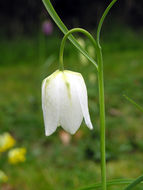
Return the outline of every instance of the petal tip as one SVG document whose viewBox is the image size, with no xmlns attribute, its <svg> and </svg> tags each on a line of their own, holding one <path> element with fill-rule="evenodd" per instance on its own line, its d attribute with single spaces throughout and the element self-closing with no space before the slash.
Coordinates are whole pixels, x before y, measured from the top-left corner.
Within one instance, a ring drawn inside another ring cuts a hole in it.
<svg viewBox="0 0 143 190">
<path fill-rule="evenodd" d="M 86 124 L 89 129 L 92 130 L 93 130 L 93 126 L 91 122 Z"/>
<path fill-rule="evenodd" d="M 76 132 L 77 131 L 73 132 L 68 132 L 71 134 L 69 135 L 74 135 Z"/>
<path fill-rule="evenodd" d="M 74 130 L 70 130 L 64 129 L 65 131 L 71 135 L 73 135 L 78 131 L 79 127 L 75 130 L 74 128 Z"/>
<path fill-rule="evenodd" d="M 56 128 L 54 131 L 50 131 L 46 130 L 45 132 L 45 136 L 49 136 L 53 134 L 56 130 Z"/>
</svg>

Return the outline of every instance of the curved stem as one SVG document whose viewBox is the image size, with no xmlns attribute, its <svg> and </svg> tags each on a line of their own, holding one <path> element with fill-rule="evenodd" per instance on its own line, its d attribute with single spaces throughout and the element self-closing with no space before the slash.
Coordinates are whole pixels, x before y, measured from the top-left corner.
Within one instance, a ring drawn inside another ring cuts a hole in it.
<svg viewBox="0 0 143 190">
<path fill-rule="evenodd" d="M 60 48 L 59 59 L 60 66 L 60 70 L 64 70 L 63 59 L 63 55 L 64 51 L 65 43 L 67 39 L 71 33 L 79 32 L 82 33 L 87 36 L 92 43 L 95 48 L 96 51 L 97 49 L 97 44 L 95 40 L 89 32 L 81 28 L 76 28 L 69 30 L 65 35 L 62 40 Z M 98 66 L 97 64 L 92 62 L 93 64 L 96 68 L 98 71 Z"/>
<path fill-rule="evenodd" d="M 112 7 L 117 0 L 113 0 L 108 6 L 105 10 L 99 22 L 97 30 L 97 43 L 99 46 L 100 34 L 103 23 L 105 19 L 105 18 Z"/>
<path fill-rule="evenodd" d="M 101 172 L 102 186 L 102 190 L 106 190 L 107 189 L 106 176 L 106 141 L 105 135 L 106 137 L 105 131 L 106 133 L 105 126 L 105 109 L 104 86 L 104 80 L 103 69 L 103 65 L 102 50 L 100 44 L 100 34 L 103 23 L 106 16 L 111 8 L 117 0 L 113 0 L 105 10 L 99 22 L 99 24 L 97 30 L 97 53 L 98 71 L 98 77 L 99 95 L 100 113 L 100 143 L 101 161 Z"/>
</svg>

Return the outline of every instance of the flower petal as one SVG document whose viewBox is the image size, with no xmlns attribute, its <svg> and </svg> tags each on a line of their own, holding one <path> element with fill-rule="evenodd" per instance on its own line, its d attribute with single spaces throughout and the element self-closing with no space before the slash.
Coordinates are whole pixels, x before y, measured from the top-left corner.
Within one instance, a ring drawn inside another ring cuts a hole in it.
<svg viewBox="0 0 143 190">
<path fill-rule="evenodd" d="M 81 74 L 80 74 L 76 76 L 78 82 L 76 82 L 76 88 L 78 93 L 78 97 L 80 102 L 81 107 L 85 122 L 89 129 L 93 129 L 93 128 L 90 117 L 89 113 L 88 104 L 87 90 L 86 87 L 84 80 Z"/>
<path fill-rule="evenodd" d="M 83 119 L 83 116 L 79 100 L 78 95 L 76 90 L 75 85 L 76 82 L 74 76 L 73 78 L 73 73 L 75 72 L 64 71 L 60 82 L 60 118 L 59 122 L 62 127 L 68 132 L 72 134 L 73 134 L 77 131 L 80 126 Z"/>
<path fill-rule="evenodd" d="M 51 75 L 43 81 L 42 88 L 42 106 L 44 119 L 45 129 L 46 136 L 48 136 L 55 132 L 56 129 L 58 125 L 59 117 L 59 95 L 58 97 L 59 91 L 59 84 L 58 80 L 60 75 L 59 76 L 58 71 L 57 71 Z"/>
</svg>

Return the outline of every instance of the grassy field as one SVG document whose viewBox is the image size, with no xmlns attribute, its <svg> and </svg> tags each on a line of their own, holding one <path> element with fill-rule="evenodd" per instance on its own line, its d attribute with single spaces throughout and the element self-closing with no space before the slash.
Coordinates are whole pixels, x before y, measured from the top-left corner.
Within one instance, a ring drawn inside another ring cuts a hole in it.
<svg viewBox="0 0 143 190">
<path fill-rule="evenodd" d="M 98 93 L 96 72 L 92 64 L 82 65 L 79 59 L 77 51 L 71 45 L 67 43 L 64 60 L 66 69 L 81 72 L 86 82 L 89 96 L 89 105 L 94 131 L 89 131 L 83 123 L 77 134 L 71 137 L 69 144 L 65 146 L 61 138 L 62 130 L 60 127 L 51 137 L 45 137 L 42 113 L 41 108 L 41 83 L 44 78 L 58 68 L 58 51 L 60 44 L 60 36 L 55 34 L 51 37 L 44 38 L 42 35 L 35 37 L 19 37 L 16 39 L 2 39 L 0 46 L 1 53 L 0 60 L 0 134 L 6 131 L 11 133 L 17 141 L 17 146 L 23 146 L 27 148 L 27 162 L 13 166 L 7 163 L 7 155 L 5 154 L 0 156 L 0 166 L 2 170 L 6 172 L 9 177 L 9 181 L 0 188 L 4 190 L 71 190 L 90 185 L 100 181 L 100 171 L 99 116 Z M 106 120 L 107 126 L 107 173 L 108 179 L 123 178 L 135 178 L 143 173 L 143 114 L 123 97 L 123 93 L 127 95 L 138 103 L 143 107 L 143 47 L 142 32 L 134 32 L 131 30 L 127 29 L 125 30 L 114 30 L 103 36 L 102 44 L 103 48 L 105 81 Z M 109 190 L 122 190 L 124 186 L 116 187 L 109 187 Z M 142 186 L 135 189 L 141 190 Z"/>
</svg>

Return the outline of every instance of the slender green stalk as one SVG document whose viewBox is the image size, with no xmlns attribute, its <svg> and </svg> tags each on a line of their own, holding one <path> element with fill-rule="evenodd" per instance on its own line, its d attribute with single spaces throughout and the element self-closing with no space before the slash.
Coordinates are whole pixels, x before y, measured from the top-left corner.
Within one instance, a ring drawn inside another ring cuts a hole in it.
<svg viewBox="0 0 143 190">
<path fill-rule="evenodd" d="M 97 54 L 98 72 L 99 97 L 100 111 L 100 142 L 101 160 L 101 174 L 102 186 L 102 190 L 106 190 L 107 189 L 106 178 L 106 144 L 105 131 L 106 133 L 105 124 L 105 110 L 104 93 L 104 80 L 103 69 L 103 65 L 102 50 L 100 44 L 100 34 L 101 30 L 104 20 L 108 13 L 111 8 L 117 0 L 113 0 L 105 10 L 99 22 L 97 30 L 97 47 L 98 45 L 97 51 L 98 49 Z"/>
<path fill-rule="evenodd" d="M 100 35 L 101 29 L 104 21 L 108 13 L 117 0 L 113 0 L 108 6 L 105 10 L 99 22 L 97 30 L 97 42 L 99 46 Z"/>
<path fill-rule="evenodd" d="M 63 39 L 61 43 L 60 50 L 59 60 L 60 66 L 60 70 L 62 70 L 64 69 L 63 62 L 63 56 L 64 48 L 66 40 L 71 33 L 76 32 L 80 32 L 84 34 L 90 39 L 94 46 L 97 53 L 98 69 L 98 75 L 99 89 L 99 93 L 100 111 L 100 134 L 101 152 L 101 171 L 102 185 L 102 189 L 105 190 L 106 190 L 106 163 L 105 146 L 105 111 L 104 94 L 104 86 L 103 69 L 103 63 L 101 47 L 97 45 L 95 39 L 91 36 L 92 35 L 85 30 L 80 28 L 75 28 L 66 33 L 66 34 Z"/>
<path fill-rule="evenodd" d="M 89 32 L 81 28 L 75 28 L 70 30 L 65 34 L 65 35 L 62 40 L 60 48 L 59 58 L 60 70 L 64 70 L 63 59 L 63 55 L 64 51 L 65 43 L 71 33 L 79 32 L 82 33 L 87 36 L 97 51 L 97 45 L 95 40 Z M 98 71 L 98 65 L 92 62 L 93 64 L 96 68 Z"/>
<path fill-rule="evenodd" d="M 98 64 L 98 80 L 99 92 L 99 96 L 100 112 L 100 144 L 101 160 L 101 172 L 102 186 L 102 190 L 106 190 L 106 162 L 105 145 L 106 141 L 105 140 L 105 110 L 104 93 L 104 85 L 103 68 L 103 63 L 101 47 L 98 46 L 97 56 Z"/>
</svg>

